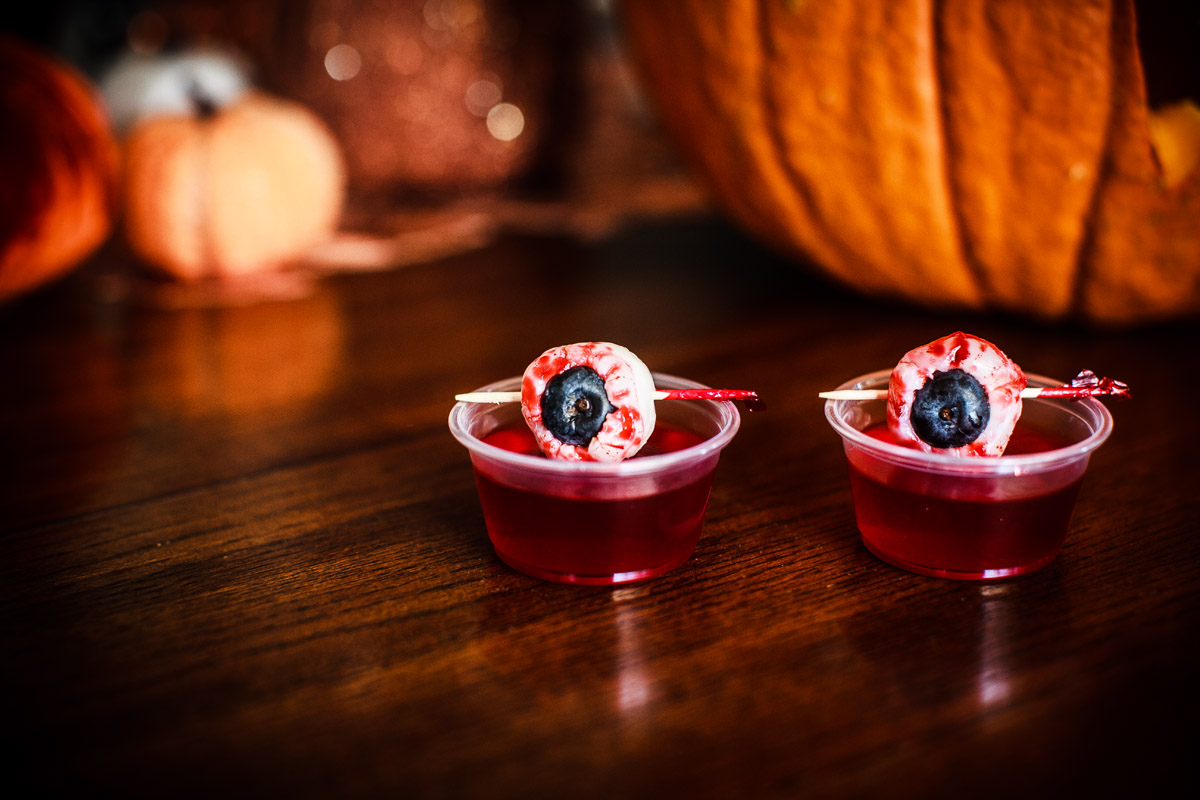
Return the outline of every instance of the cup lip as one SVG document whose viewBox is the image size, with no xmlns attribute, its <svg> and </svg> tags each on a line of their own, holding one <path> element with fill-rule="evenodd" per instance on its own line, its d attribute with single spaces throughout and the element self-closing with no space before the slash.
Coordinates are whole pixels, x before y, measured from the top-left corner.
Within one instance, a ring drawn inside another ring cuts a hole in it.
<svg viewBox="0 0 1200 800">
<path fill-rule="evenodd" d="M 683 400 L 674 402 L 711 403 L 716 407 L 721 427 L 716 434 L 697 445 L 667 453 L 639 456 L 616 462 L 568 461 L 512 452 L 483 442 L 466 430 L 467 415 L 475 403 L 457 402 L 451 410 L 448 420 L 451 434 L 473 454 L 515 468 L 563 477 L 624 477 L 651 474 L 686 466 L 718 452 L 730 443 L 740 426 L 740 413 L 733 401 Z M 659 389 L 710 389 L 706 385 L 665 373 L 653 372 L 654 384 Z M 516 376 L 491 383 L 473 391 L 512 391 L 520 388 L 521 376 Z"/>
<path fill-rule="evenodd" d="M 854 400 L 826 400 L 825 415 L 832 427 L 843 439 L 876 456 L 894 463 L 935 471 L 984 475 L 1019 474 L 1044 471 L 1085 457 L 1106 441 L 1112 431 L 1113 419 L 1107 408 L 1095 398 L 1069 399 L 1033 398 L 1022 401 L 1028 403 L 1066 403 L 1088 409 L 1097 419 L 1098 423 L 1091 435 L 1069 446 L 1035 453 L 994 457 L 964 457 L 926 452 L 882 441 L 867 435 L 847 423 L 843 417 L 849 408 L 870 401 Z M 844 382 L 837 389 L 886 388 L 892 371 L 888 369 L 869 373 Z M 1032 387 L 1058 386 L 1064 383 L 1044 376 L 1026 373 L 1028 385 Z"/>
</svg>

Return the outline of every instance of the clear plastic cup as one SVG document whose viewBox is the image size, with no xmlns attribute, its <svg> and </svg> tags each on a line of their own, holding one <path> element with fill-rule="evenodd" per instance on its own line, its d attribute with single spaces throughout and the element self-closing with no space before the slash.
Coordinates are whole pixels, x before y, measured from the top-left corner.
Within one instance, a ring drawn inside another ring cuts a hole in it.
<svg viewBox="0 0 1200 800">
<path fill-rule="evenodd" d="M 499 558 L 514 569 L 536 578 L 565 583 L 603 585 L 626 583 L 658 576 L 688 560 L 698 543 L 720 452 L 733 439 L 741 420 L 734 403 L 702 400 L 658 401 L 655 435 L 647 449 L 658 439 L 691 442 L 690 446 L 613 463 L 571 462 L 516 452 L 483 441 L 490 435 L 513 426 L 524 426 L 519 403 L 491 404 L 458 402 L 448 417 L 451 433 L 469 450 L 489 538 Z M 654 374 L 657 389 L 701 389 L 710 388 L 675 376 Z M 516 391 L 522 379 L 512 378 L 483 387 L 477 391 Z"/>
<path fill-rule="evenodd" d="M 1112 433 L 1112 416 L 1096 399 L 1062 400 L 1033 398 L 1023 400 L 1023 412 L 1009 449 L 1023 451 L 1015 455 L 964 458 L 928 453 L 880 440 L 863 432 L 886 423 L 885 400 L 827 400 L 825 415 L 844 443 L 856 520 L 864 545 L 883 561 L 912 572 L 945 578 L 979 580 L 1011 577 L 1042 568 L 1057 556 L 1067 535 L 1080 485 L 1091 455 Z M 887 389 L 891 371 L 884 370 L 847 381 L 839 389 Z M 1053 386 L 1062 383 L 1029 374 L 1029 387 Z"/>
</svg>

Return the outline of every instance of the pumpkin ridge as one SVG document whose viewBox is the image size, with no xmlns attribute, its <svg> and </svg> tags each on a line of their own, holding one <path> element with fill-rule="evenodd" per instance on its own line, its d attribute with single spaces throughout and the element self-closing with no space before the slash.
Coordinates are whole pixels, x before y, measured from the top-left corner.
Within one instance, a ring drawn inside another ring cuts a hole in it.
<svg viewBox="0 0 1200 800">
<path fill-rule="evenodd" d="M 983 270 L 985 295 L 994 309 L 1023 310 L 1046 320 L 1069 313 L 1089 206 L 1094 200 L 1109 118 L 1111 27 L 1110 0 L 1084 0 L 1062 17 L 1052 8 L 1035 0 L 1002 4 L 975 0 L 941 4 L 938 14 L 940 74 L 948 115 L 945 119 L 945 147 L 955 194 L 952 207 L 960 219 L 965 249 L 975 266 Z"/>
<path fill-rule="evenodd" d="M 815 197 L 811 187 L 786 156 L 787 148 L 782 129 L 782 116 L 772 98 L 770 89 L 771 81 L 768 61 L 772 49 L 767 14 L 764 4 L 773 0 L 758 0 L 754 4 L 756 15 L 755 29 L 758 35 L 760 59 L 755 80 L 759 90 L 759 96 L 762 106 L 772 112 L 762 116 L 774 162 L 774 167 L 786 176 L 789 187 L 803 206 L 802 213 L 810 218 L 816 227 L 832 232 L 837 228 L 830 225 Z M 839 261 L 845 262 L 854 258 L 838 236 L 833 236 L 828 244 L 834 244 L 840 252 Z"/>
<path fill-rule="evenodd" d="M 1103 156 L 1096 166 L 1098 172 L 1084 217 L 1089 223 L 1084 229 L 1076 253 L 1070 297 L 1069 315 L 1078 316 L 1088 308 L 1086 287 L 1093 278 L 1091 268 L 1097 233 L 1095 225 L 1100 209 L 1105 185 L 1115 169 L 1112 148 L 1117 117 L 1113 109 L 1113 103 L 1109 103 L 1102 150 Z M 1122 44 L 1119 35 L 1122 22 L 1119 14 L 1110 12 L 1109 26 L 1110 30 L 1108 51 L 1110 66 L 1114 74 L 1111 89 L 1115 99 L 1122 90 L 1125 68 L 1118 57 L 1117 48 Z"/>
<path fill-rule="evenodd" d="M 930 0 L 930 15 L 934 45 L 931 50 L 934 104 L 937 110 L 939 151 L 941 164 L 941 173 L 949 209 L 949 218 L 953 225 L 952 234 L 959 259 L 971 281 L 975 296 L 989 299 L 994 296 L 986 266 L 966 234 L 967 223 L 959 189 L 952 172 L 951 165 L 958 156 L 956 145 L 948 132 L 951 111 L 946 92 L 946 60 L 942 55 L 945 51 L 945 28 L 939 0 Z M 985 304 L 991 305 L 991 300 L 984 300 Z"/>
<path fill-rule="evenodd" d="M 783 129 L 791 117 L 786 108 L 773 101 L 772 87 L 776 84 L 770 65 L 771 54 L 779 52 L 777 42 L 771 35 L 772 24 L 767 6 L 774 0 L 757 0 L 749 4 L 756 14 L 753 28 L 757 34 L 757 51 L 761 56 L 755 72 L 755 82 L 760 87 L 759 104 L 768 111 L 759 118 L 773 160 L 769 166 L 786 181 L 788 193 L 786 197 L 778 197 L 776 201 L 792 200 L 792 215 L 804 219 L 803 224 L 817 236 L 816 241 L 808 237 L 790 243 L 789 249 L 802 253 L 809 261 L 820 263 L 841 283 L 855 283 L 854 274 L 869 287 L 868 292 L 881 296 L 903 296 L 909 293 L 886 270 L 880 271 L 870 257 L 865 258 L 853 240 L 849 241 L 845 228 L 821 201 L 816 190 L 820 186 L 810 176 L 797 169 L 795 161 L 789 157 L 790 148 Z M 955 304 L 973 308 L 980 296 L 978 276 L 966 270 L 965 277 L 969 283 L 969 299 L 960 294 Z M 959 265 L 965 262 L 961 245 L 961 231 L 955 230 L 955 271 L 961 274 L 965 272 Z M 875 214 L 868 214 L 875 230 L 894 230 L 893 224 Z M 799 7 L 784 1 L 784 13 L 799 14 Z M 940 168 L 944 183 L 946 177 L 945 160 Z M 929 0 L 915 0 L 918 7 Z M 745 220 L 744 209 L 736 215 Z"/>
</svg>

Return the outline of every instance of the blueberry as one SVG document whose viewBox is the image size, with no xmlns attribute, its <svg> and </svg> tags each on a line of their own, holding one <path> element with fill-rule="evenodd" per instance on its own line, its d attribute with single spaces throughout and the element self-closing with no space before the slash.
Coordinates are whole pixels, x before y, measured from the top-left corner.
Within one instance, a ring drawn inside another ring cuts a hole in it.
<svg viewBox="0 0 1200 800">
<path fill-rule="evenodd" d="M 549 381 L 540 401 L 543 423 L 557 439 L 567 444 L 585 446 L 597 435 L 604 423 L 606 416 L 616 410 L 607 395 L 603 380 L 591 367 L 577 366 L 561 372 Z"/>
<path fill-rule="evenodd" d="M 948 371 L 937 371 L 915 394 L 910 420 L 917 436 L 932 447 L 946 449 L 961 447 L 975 441 L 987 427 L 990 415 L 990 408 L 986 391 L 977 379 L 961 369 L 953 369 Z"/>
</svg>

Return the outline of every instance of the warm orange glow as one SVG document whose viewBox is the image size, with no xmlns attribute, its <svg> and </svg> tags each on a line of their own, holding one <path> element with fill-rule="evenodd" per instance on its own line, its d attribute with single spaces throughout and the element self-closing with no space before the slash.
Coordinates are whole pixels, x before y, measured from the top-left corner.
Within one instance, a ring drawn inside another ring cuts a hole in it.
<svg viewBox="0 0 1200 800">
<path fill-rule="evenodd" d="M 498 77 L 490 74 L 485 77 L 481 77 L 468 87 L 465 94 L 465 101 L 468 108 L 474 115 L 482 118 L 487 116 L 490 110 L 502 100 L 502 90 Z"/>
<path fill-rule="evenodd" d="M 135 375 L 136 390 L 152 408 L 164 413 L 189 417 L 232 416 L 298 413 L 321 396 L 333 383 L 341 362 L 343 343 L 342 316 L 335 295 L 318 289 L 313 295 L 288 301 L 266 302 L 215 308 L 183 307 L 164 317 L 146 359 L 138 362 L 154 366 Z"/>
<path fill-rule="evenodd" d="M 385 56 L 387 64 L 399 74 L 408 76 L 417 74 L 424 61 L 421 43 L 417 40 L 407 37 L 397 37 L 388 43 Z"/>
<path fill-rule="evenodd" d="M 423 12 L 426 25 L 435 30 L 442 31 L 456 30 L 468 27 L 479 21 L 483 13 L 478 0 L 427 0 L 424 6 Z"/>
</svg>

